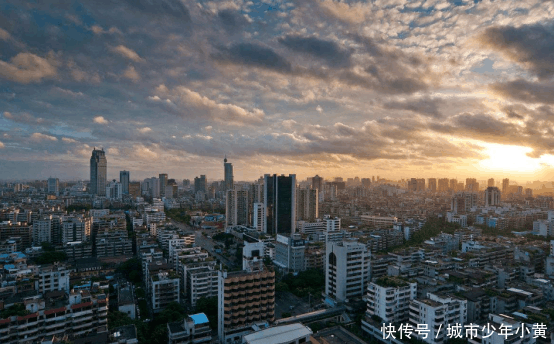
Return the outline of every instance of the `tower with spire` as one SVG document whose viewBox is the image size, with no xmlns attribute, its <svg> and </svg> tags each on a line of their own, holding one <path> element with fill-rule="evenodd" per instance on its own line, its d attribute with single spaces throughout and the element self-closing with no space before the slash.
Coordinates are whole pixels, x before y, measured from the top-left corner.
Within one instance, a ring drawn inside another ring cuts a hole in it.
<svg viewBox="0 0 554 344">
<path fill-rule="evenodd" d="M 224 161 L 224 180 L 225 192 L 233 189 L 234 183 L 233 171 L 233 167 L 232 163 L 226 162 L 228 161 L 226 156 L 225 154 Z"/>
</svg>

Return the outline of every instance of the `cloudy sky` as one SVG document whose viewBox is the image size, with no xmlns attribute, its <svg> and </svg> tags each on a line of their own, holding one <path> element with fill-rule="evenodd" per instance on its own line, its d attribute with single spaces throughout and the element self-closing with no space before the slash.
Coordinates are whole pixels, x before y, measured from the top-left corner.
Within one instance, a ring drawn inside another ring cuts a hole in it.
<svg viewBox="0 0 554 344">
<path fill-rule="evenodd" d="M 301 178 L 318 173 L 323 176 L 440 177 L 507 177 L 517 180 L 554 179 L 554 2 L 535 0 L 493 1 L 441 0 L 342 2 L 329 0 L 267 1 L 204 1 L 158 0 L 29 2 L 0 0 L 0 178 L 87 178 L 92 147 L 104 147 L 108 160 L 108 177 L 115 178 L 121 169 L 131 170 L 131 180 L 164 173 L 179 179 L 205 174 L 211 179 L 223 178 L 222 160 L 225 153 L 234 165 L 236 180 L 251 180 L 265 173 L 295 173 Z"/>
</svg>

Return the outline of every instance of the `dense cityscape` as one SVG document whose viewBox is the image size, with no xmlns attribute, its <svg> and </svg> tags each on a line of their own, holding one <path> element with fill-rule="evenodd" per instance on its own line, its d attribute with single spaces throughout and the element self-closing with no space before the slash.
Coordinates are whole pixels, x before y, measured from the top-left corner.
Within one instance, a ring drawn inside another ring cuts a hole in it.
<svg viewBox="0 0 554 344">
<path fill-rule="evenodd" d="M 0 344 L 554 344 L 554 0 L 73 0 L 40 1 L 0 0 Z"/>
<path fill-rule="evenodd" d="M 225 156 L 221 172 L 222 180 L 208 181 L 205 175 L 178 181 L 164 173 L 136 182 L 131 171 L 121 170 L 119 180 L 108 180 L 109 157 L 103 149 L 93 149 L 90 159 L 90 181 L 62 181 L 54 177 L 43 180 L 6 182 L 0 186 L 0 342 L 5 343 L 65 342 L 78 343 L 332 343 L 338 337 L 341 343 L 381 342 L 398 343 L 418 341 L 436 343 L 463 340 L 472 343 L 486 343 L 489 336 L 499 343 L 547 343 L 554 334 L 554 215 L 552 182 L 518 185 L 508 179 L 464 180 L 441 178 L 389 180 L 380 177 L 324 178 L 317 175 L 300 181 L 295 175 L 266 174 L 252 182 L 235 181 L 233 165 Z M 512 330 L 486 332 L 484 325 L 510 323 Z M 471 338 L 461 330 L 473 326 Z"/>
</svg>

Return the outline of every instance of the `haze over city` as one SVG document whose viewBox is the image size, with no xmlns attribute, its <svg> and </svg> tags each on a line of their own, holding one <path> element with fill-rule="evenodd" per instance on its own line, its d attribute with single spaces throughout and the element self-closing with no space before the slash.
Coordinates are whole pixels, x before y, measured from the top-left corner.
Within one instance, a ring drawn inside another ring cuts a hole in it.
<svg viewBox="0 0 554 344">
<path fill-rule="evenodd" d="M 503 178 L 520 181 L 553 180 L 552 90 L 554 34 L 552 1 L 377 1 L 370 3 L 325 1 L 205 2 L 139 0 L 100 4 L 74 1 L 58 4 L 2 1 L 0 9 L 0 179 L 30 179 L 54 176 L 64 179 L 87 179 L 89 155 L 94 147 L 104 147 L 109 163 L 108 178 L 117 178 L 119 170 L 130 169 L 138 180 L 164 171 L 177 178 L 192 178 L 203 173 L 210 179 L 221 179 L 221 160 L 225 154 L 234 162 L 237 180 L 253 180 L 265 173 L 296 173 L 301 179 L 318 173 L 328 178 L 376 175 L 393 179 L 414 177 Z"/>
</svg>

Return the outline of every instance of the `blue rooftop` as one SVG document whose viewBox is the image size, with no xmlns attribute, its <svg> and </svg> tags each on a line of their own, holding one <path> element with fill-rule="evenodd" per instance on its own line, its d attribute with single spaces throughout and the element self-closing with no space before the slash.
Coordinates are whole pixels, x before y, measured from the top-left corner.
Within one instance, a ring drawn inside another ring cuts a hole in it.
<svg viewBox="0 0 554 344">
<path fill-rule="evenodd" d="M 195 325 L 207 323 L 209 322 L 207 316 L 203 313 L 199 313 L 190 316 L 192 319 Z"/>
<path fill-rule="evenodd" d="M 15 265 L 11 264 L 6 264 L 5 266 L 4 264 L 4 269 L 8 270 L 10 269 L 14 269 L 16 268 Z"/>
</svg>

